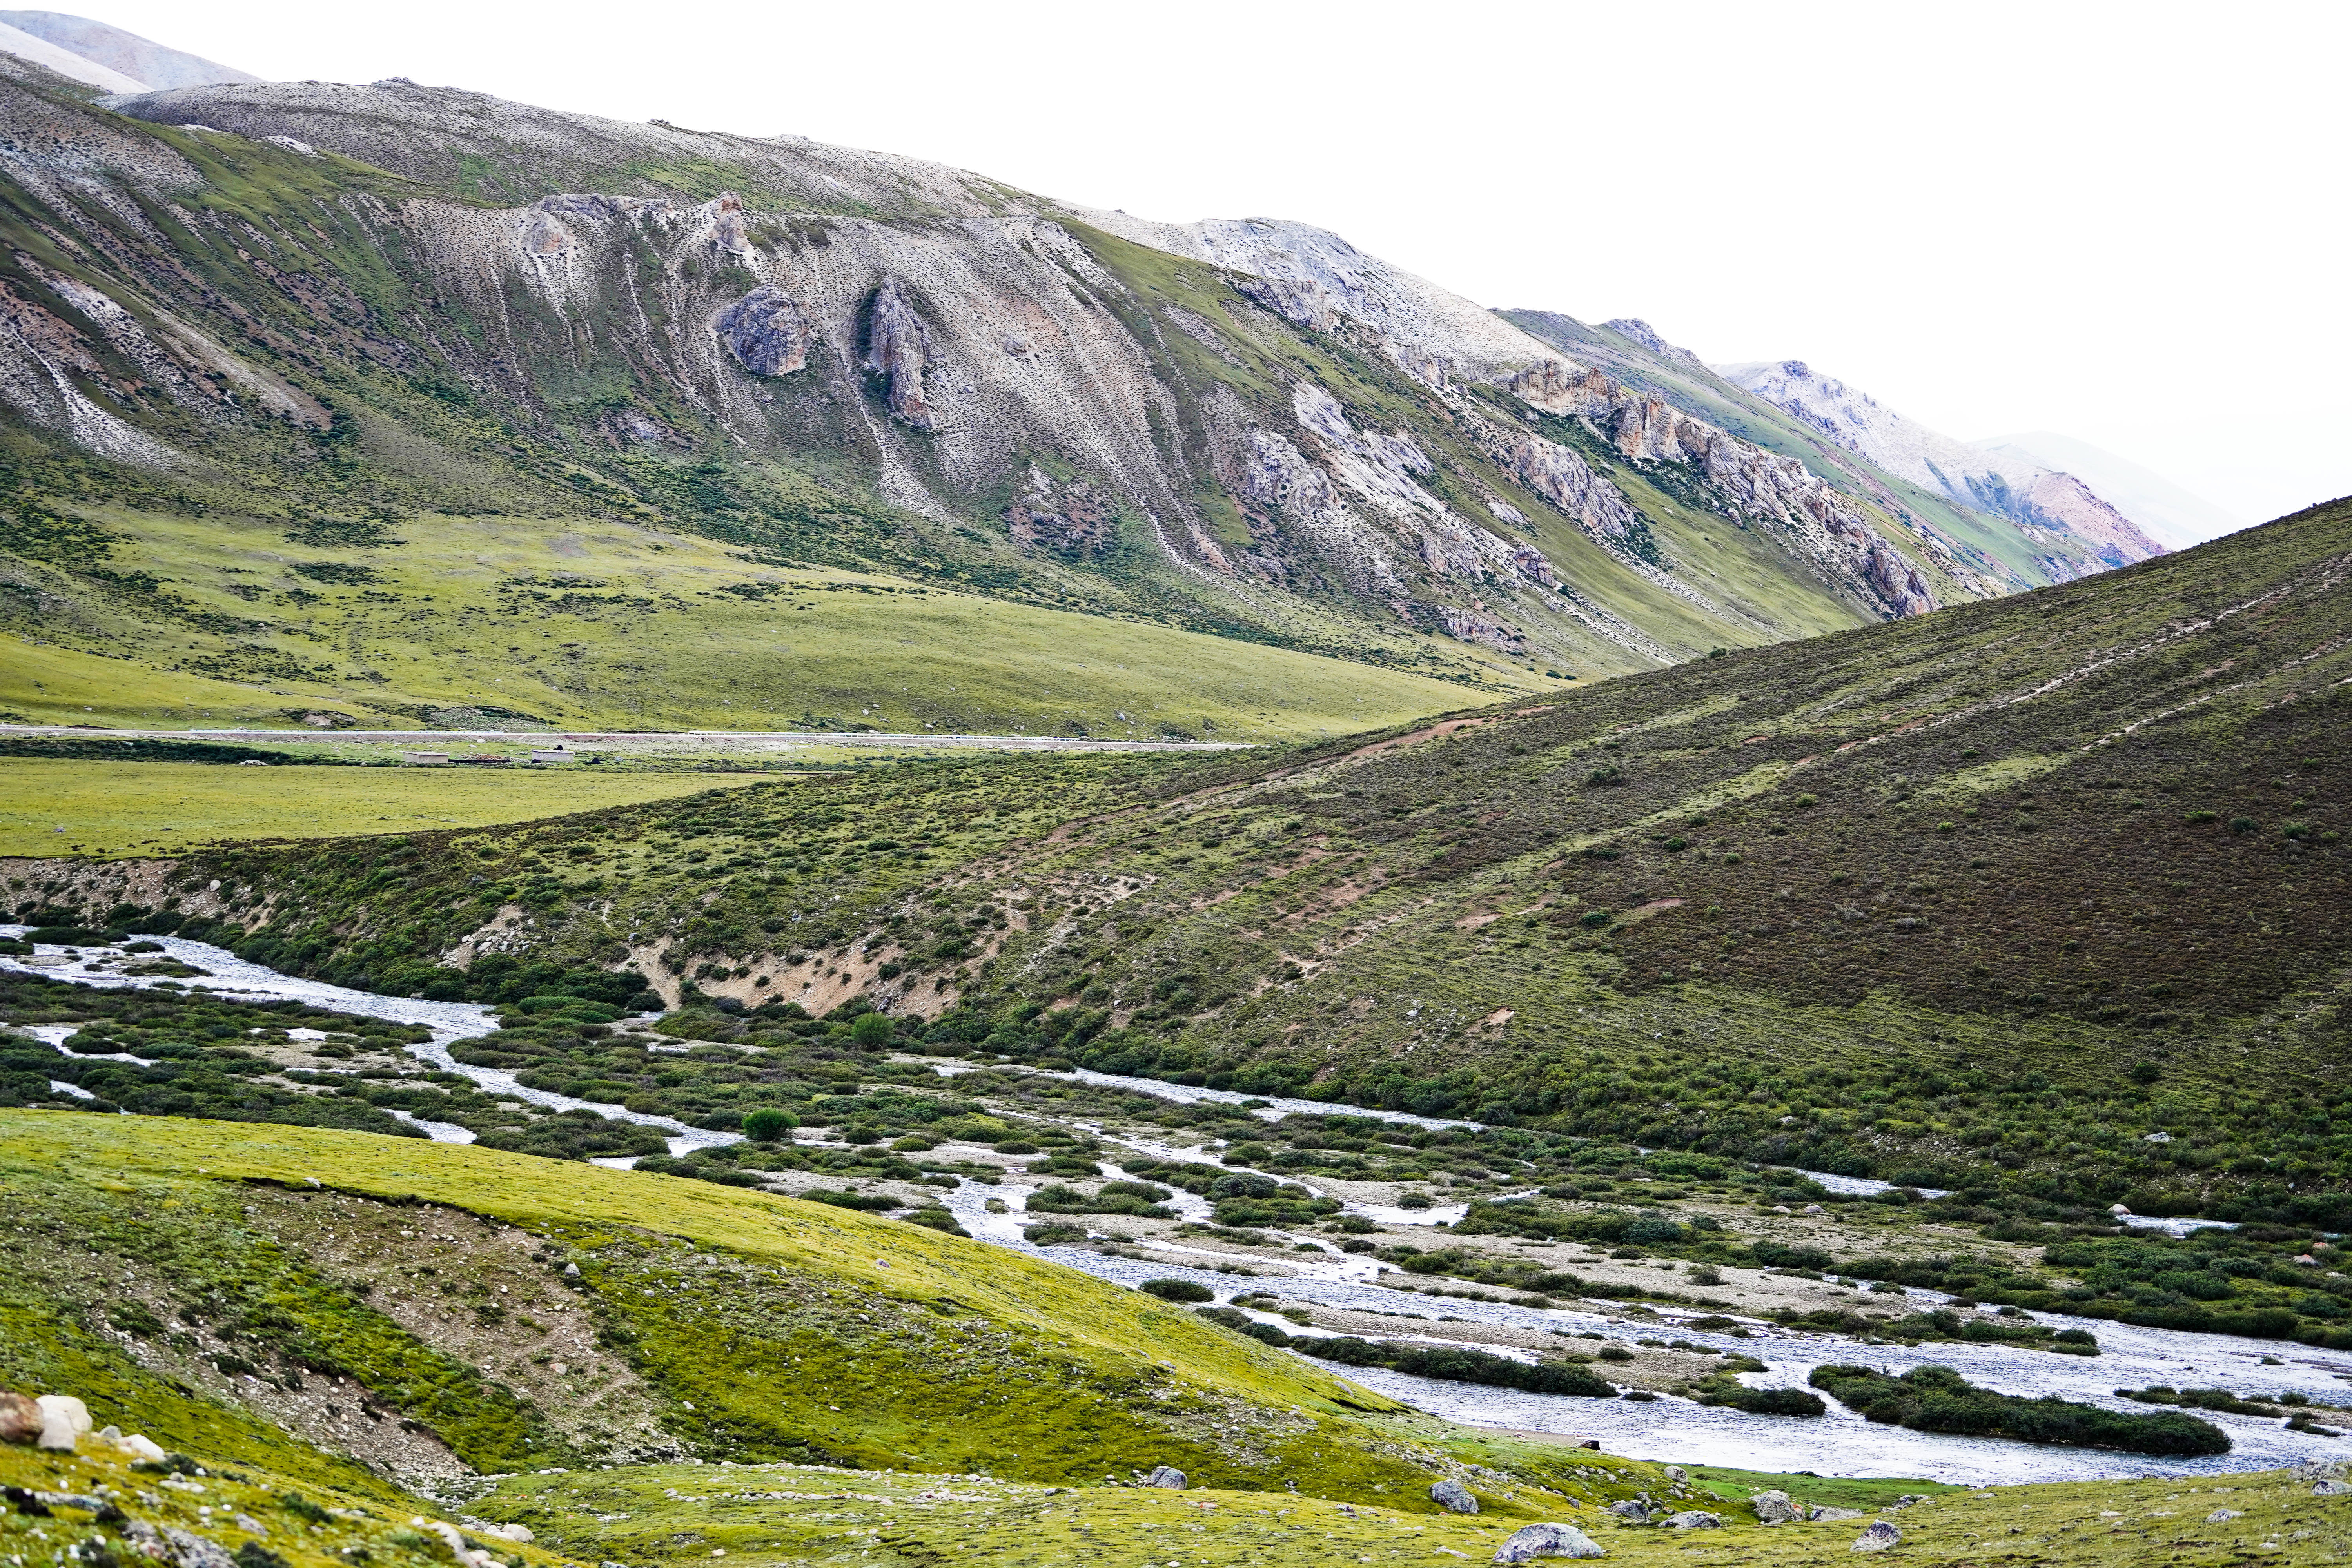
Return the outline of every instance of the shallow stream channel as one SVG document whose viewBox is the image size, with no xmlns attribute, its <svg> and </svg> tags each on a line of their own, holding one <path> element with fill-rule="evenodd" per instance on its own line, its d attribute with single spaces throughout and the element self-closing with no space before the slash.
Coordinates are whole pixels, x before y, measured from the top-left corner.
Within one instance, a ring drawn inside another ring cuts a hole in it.
<svg viewBox="0 0 2352 1568">
<path fill-rule="evenodd" d="M 1769 1368 L 1742 1379 L 1756 1385 L 1801 1387 L 1815 1365 L 1860 1363 L 1900 1372 L 1920 1364 L 1948 1364 L 1970 1381 L 2011 1395 L 2060 1397 L 2136 1413 L 2150 1408 L 2116 1397 L 2116 1389 L 2163 1384 L 2271 1394 L 2296 1391 L 2332 1405 L 2352 1396 L 2352 1357 L 2288 1343 L 2144 1328 L 2034 1312 L 2037 1322 L 2095 1331 L 2103 1353 L 2083 1358 L 1996 1344 L 1862 1345 L 1846 1339 L 1793 1332 L 1764 1320 L 1743 1320 L 1748 1337 L 1687 1327 L 1704 1310 L 1666 1308 L 1638 1319 L 1571 1307 L 1543 1309 L 1411 1293 L 1382 1286 L 1378 1262 L 1321 1243 L 1323 1258 L 1285 1257 L 1299 1273 L 1244 1284 L 1179 1246 L 1161 1244 L 1144 1260 L 1070 1246 L 1038 1247 L 1022 1238 L 1024 1202 L 1045 1180 L 1010 1177 L 994 1187 L 967 1181 L 944 1201 L 973 1237 L 1131 1287 L 1149 1279 L 1184 1279 L 1214 1290 L 1217 1301 L 1276 1290 L 1285 1300 L 1392 1316 L 1399 1340 L 1453 1343 L 1435 1331 L 1444 1320 L 1631 1342 L 1672 1337 L 1717 1352 L 1755 1356 Z M 2352 1440 L 2287 1431 L 2273 1419 L 2201 1411 L 2233 1440 L 2228 1455 L 2179 1459 L 1926 1433 L 1869 1423 L 1833 1401 L 1819 1419 L 1753 1415 L 1663 1394 L 1652 1402 L 1567 1397 L 1416 1377 L 1375 1367 L 1348 1367 L 1346 1376 L 1455 1423 L 1596 1438 L 1604 1451 L 1638 1458 L 1835 1476 L 1910 1477 L 1976 1484 L 2226 1473 L 2273 1468 L 2307 1459 L 2352 1457 Z M 405 1047 L 425 1064 L 470 1079 L 485 1090 L 556 1110 L 582 1109 L 662 1130 L 673 1153 L 739 1141 L 737 1136 L 520 1086 L 509 1072 L 456 1062 L 449 1045 L 498 1028 L 494 1010 L 482 1005 L 383 996 L 282 974 L 203 942 L 157 936 L 166 954 L 205 973 L 203 989 L 232 997 L 275 998 L 430 1028 L 432 1039 Z M 0 968 L 98 986 L 152 986 L 163 982 L 114 973 L 121 956 L 111 950 L 38 948 L 31 958 L 0 957 Z M 1050 1075 L 1168 1099 L 1244 1100 L 1240 1094 L 1088 1072 Z M 1308 1100 L 1270 1100 L 1255 1107 L 1263 1115 L 1348 1113 L 1434 1127 L 1463 1124 Z M 1382 1224 L 1444 1225 L 1460 1216 L 1459 1207 L 1411 1212 L 1359 1205 L 1356 1210 Z M 1140 1157 L 1207 1159 L 1197 1151 L 1105 1138 L 1107 1162 L 1126 1147 Z M 416 1125 L 442 1142 L 471 1142 L 464 1128 L 421 1121 Z M 1943 1293 L 1913 1288 L 1906 1293 L 1918 1308 L 1948 1302 Z M 1864 1192 L 1884 1184 L 1810 1173 L 1819 1181 Z M 1293 1334 L 1318 1332 L 1269 1314 L 1257 1314 Z M 1171 1202 L 1187 1215 L 1204 1201 L 1181 1193 Z M 1484 1344 L 1478 1348 L 1532 1360 L 1528 1352 Z M 70 1029 L 34 1031 L 57 1045 Z M 0 935 L 20 938 L 26 927 L 0 925 Z M 944 1076 L 965 1070 L 962 1063 L 940 1062 Z"/>
</svg>

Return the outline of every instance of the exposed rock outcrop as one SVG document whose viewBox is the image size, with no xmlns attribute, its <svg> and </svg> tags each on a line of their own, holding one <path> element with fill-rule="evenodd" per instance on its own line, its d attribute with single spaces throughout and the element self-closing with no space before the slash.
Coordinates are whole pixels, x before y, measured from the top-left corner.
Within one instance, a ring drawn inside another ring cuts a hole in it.
<svg viewBox="0 0 2352 1568">
<path fill-rule="evenodd" d="M 1542 1522 L 1520 1527 L 1498 1546 L 1492 1560 L 1497 1563 L 1520 1563 L 1545 1558 L 1595 1559 L 1605 1555 L 1604 1550 L 1577 1527 L 1562 1523 Z"/>
<path fill-rule="evenodd" d="M 725 309 L 715 321 L 712 327 L 733 357 L 755 376 L 776 377 L 802 370 L 806 364 L 811 335 L 808 322 L 799 303 L 774 287 L 763 284 Z"/>
<path fill-rule="evenodd" d="M 871 302 L 864 369 L 886 380 L 886 401 L 892 414 L 914 427 L 929 431 L 939 428 L 939 416 L 925 383 L 933 357 L 930 336 L 908 289 L 897 277 L 886 278 Z"/>
<path fill-rule="evenodd" d="M 1458 1480 L 1447 1478 L 1433 1484 L 1429 1492 L 1431 1500 L 1450 1513 L 1460 1515 L 1476 1515 L 1481 1510 L 1475 1495 Z"/>
<path fill-rule="evenodd" d="M 1004 521 L 1013 540 L 1025 547 L 1041 547 L 1067 553 L 1097 555 L 1115 541 L 1118 511 L 1116 503 L 1099 486 L 1083 478 L 1059 482 L 1034 464 L 1029 469 L 1021 496 L 1004 513 Z"/>
<path fill-rule="evenodd" d="M 1643 531 L 1640 519 L 1618 489 L 1571 450 L 1526 430 L 1502 427 L 1482 419 L 1475 427 L 1490 455 L 1515 478 L 1574 521 L 1595 539 L 1620 551 L 1631 550 Z"/>
<path fill-rule="evenodd" d="M 1897 616 L 1923 614 L 1937 606 L 1936 596 L 1920 568 L 1875 530 L 1854 501 L 1794 459 L 1771 453 L 1681 412 L 1658 395 L 1630 389 L 1601 372 L 1548 359 L 1510 378 L 1507 386 L 1524 402 L 1545 412 L 1585 420 L 1633 463 L 1671 463 L 1694 468 L 1718 495 L 1733 519 L 1771 526 L 1808 556 L 1834 572 L 1883 613 Z M 1626 545 L 1638 519 L 1618 492 L 1573 453 L 1528 432 L 1513 430 L 1490 442 L 1490 449 L 1512 472 L 1606 542 Z"/>
</svg>

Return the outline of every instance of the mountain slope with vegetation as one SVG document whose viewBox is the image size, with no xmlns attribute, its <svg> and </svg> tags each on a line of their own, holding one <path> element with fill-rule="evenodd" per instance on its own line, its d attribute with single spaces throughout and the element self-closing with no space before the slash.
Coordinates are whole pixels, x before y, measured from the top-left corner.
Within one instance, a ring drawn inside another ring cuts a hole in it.
<svg viewBox="0 0 2352 1568">
<path fill-rule="evenodd" d="M 1652 675 L 1324 748 L 1186 760 L 1139 757 L 931 763 L 581 816 L 541 826 L 219 853 L 138 875 L 261 962 L 385 989 L 502 997 L 516 981 L 474 955 L 642 973 L 672 1002 L 879 1007 L 940 1041 L 1025 1056 L 1960 1187 L 2336 1224 L 2347 1163 L 2339 991 L 2345 973 L 2344 628 L 2352 507 L 2337 504 L 2083 584 Z M 133 889 L 129 867 L 29 866 L 18 909 L 98 918 Z"/>
<path fill-rule="evenodd" d="M 0 83 L 0 226 L 7 531 L 0 614 L 45 665 L 0 695 L 19 717 L 275 718 L 310 710 L 397 726 L 446 712 L 574 726 L 873 723 L 1147 735 L 1170 731 L 1297 739 L 1492 697 L 1906 615 L 2010 586 L 1926 541 L 1881 503 L 1703 421 L 1651 406 L 1638 392 L 1426 284 L 1386 311 L 1307 288 L 1270 248 L 1172 254 L 982 177 L 891 155 L 569 115 L 415 85 L 220 84 L 107 101 L 18 63 Z M 912 637 L 825 613 L 853 595 L 852 608 L 925 612 Z M 1190 685 L 1223 699 L 1189 715 L 1170 692 Z"/>
</svg>

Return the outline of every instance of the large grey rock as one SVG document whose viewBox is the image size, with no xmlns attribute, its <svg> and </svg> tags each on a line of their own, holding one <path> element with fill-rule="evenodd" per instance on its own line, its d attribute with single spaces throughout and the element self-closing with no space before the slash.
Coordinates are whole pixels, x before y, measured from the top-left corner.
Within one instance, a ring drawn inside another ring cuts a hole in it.
<svg viewBox="0 0 2352 1568">
<path fill-rule="evenodd" d="M 1479 1505 L 1475 1497 L 1458 1480 L 1446 1478 L 1431 1486 L 1429 1493 L 1432 1500 L 1448 1511 L 1455 1514 L 1475 1515 L 1479 1512 Z"/>
<path fill-rule="evenodd" d="M 1640 1500 L 1627 1499 L 1610 1504 L 1606 1511 L 1632 1524 L 1647 1524 L 1653 1516 L 1651 1508 Z"/>
<path fill-rule="evenodd" d="M 1145 1477 L 1142 1484 L 1148 1487 L 1178 1489 L 1184 1489 L 1189 1482 L 1186 1473 L 1171 1466 L 1159 1465 Z"/>
<path fill-rule="evenodd" d="M 1548 1557 L 1591 1559 L 1605 1556 L 1603 1549 L 1576 1527 L 1562 1523 L 1545 1522 L 1528 1525 L 1514 1532 L 1497 1549 L 1492 1561 L 1498 1563 L 1517 1563 Z"/>
<path fill-rule="evenodd" d="M 1815 1506 L 1809 1509 L 1806 1515 L 1807 1519 L 1813 1521 L 1826 1521 L 1856 1519 L 1864 1517 L 1864 1510 L 1853 1509 Z"/>
<path fill-rule="evenodd" d="M 1898 1543 L 1902 1538 L 1900 1530 L 1892 1522 L 1882 1519 L 1870 1524 L 1853 1544 L 1851 1550 L 1857 1552 L 1874 1552 L 1886 1550 Z"/>
<path fill-rule="evenodd" d="M 1660 1528 L 1680 1531 L 1722 1528 L 1723 1521 L 1717 1513 L 1703 1510 L 1685 1510 L 1670 1515 L 1660 1522 Z"/>
<path fill-rule="evenodd" d="M 2334 1496 L 2352 1495 L 2352 1484 L 2340 1480 L 2330 1479 L 2315 1482 L 2312 1488 L 2312 1495 L 2324 1497 Z"/>
<path fill-rule="evenodd" d="M 778 289 L 763 284 L 732 303 L 715 319 L 713 328 L 730 353 L 751 374 L 772 378 L 803 369 L 812 335 L 804 314 L 798 303 Z"/>
<path fill-rule="evenodd" d="M 1759 1493 L 1751 1500 L 1751 1506 L 1759 1521 L 1767 1525 L 1796 1521 L 1805 1518 L 1804 1514 L 1785 1491 L 1775 1489 Z"/>
</svg>

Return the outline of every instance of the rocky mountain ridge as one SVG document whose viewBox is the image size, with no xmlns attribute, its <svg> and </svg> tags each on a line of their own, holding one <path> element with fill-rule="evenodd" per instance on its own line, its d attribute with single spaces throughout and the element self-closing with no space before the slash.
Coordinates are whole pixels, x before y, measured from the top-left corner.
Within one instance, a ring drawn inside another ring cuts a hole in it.
<svg viewBox="0 0 2352 1568">
<path fill-rule="evenodd" d="M 1723 376 L 1811 424 L 1831 439 L 1862 455 L 1885 470 L 1938 490 L 1957 503 L 2011 519 L 2032 536 L 2067 535 L 2091 543 L 2096 561 L 2111 568 L 2162 553 L 2165 548 L 2076 477 L 2038 462 L 2020 451 L 1975 447 L 1919 425 L 1843 382 L 1822 375 L 1799 360 L 1716 367 Z M 2054 553 L 2043 559 L 2053 574 L 2066 570 Z"/>
<path fill-rule="evenodd" d="M 79 16 L 40 10 L 0 10 L 0 46 L 77 80 L 113 92 L 135 92 L 226 82 L 253 82 L 257 77 L 160 44 L 110 25 Z"/>
<path fill-rule="evenodd" d="M 1826 443 L 1805 446 L 1639 323 L 1538 334 L 1307 226 L 1255 219 L 1171 226 L 1066 206 L 965 172 L 897 155 L 574 115 L 416 83 L 226 83 L 88 102 L 32 66 L 0 83 L 14 218 L 0 300 L 0 398 L 45 456 L 44 506 L 160 490 L 162 510 L 292 521 L 300 515 L 582 517 L 719 536 L 768 564 L 821 562 L 1491 685 L 1643 669 L 1708 651 L 1813 634 L 2079 574 L 2088 557 L 1951 508 L 1955 521 Z M 23 591 L 107 625 L 106 590 L 48 563 L 14 571 Z M 283 645 L 225 649 L 239 667 L 333 671 Z M 1704 377 L 1733 403 L 1681 396 Z"/>
</svg>

